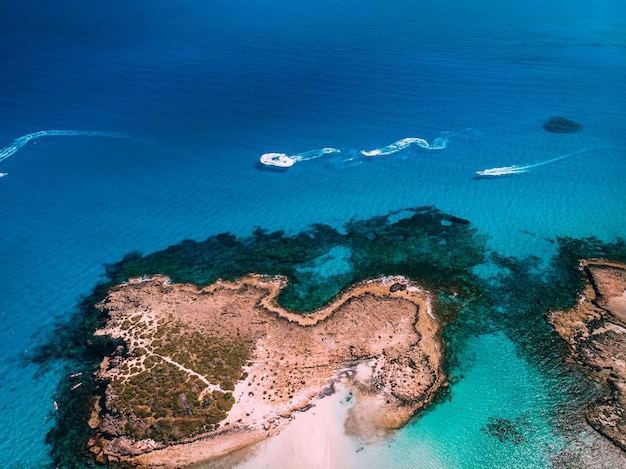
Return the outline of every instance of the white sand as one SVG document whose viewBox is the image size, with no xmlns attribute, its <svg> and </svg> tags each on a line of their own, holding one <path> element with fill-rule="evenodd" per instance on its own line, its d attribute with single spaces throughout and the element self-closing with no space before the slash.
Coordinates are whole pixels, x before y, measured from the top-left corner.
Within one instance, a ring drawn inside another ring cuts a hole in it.
<svg viewBox="0 0 626 469">
<path fill-rule="evenodd" d="M 364 460 L 358 461 L 359 441 L 344 434 L 344 425 L 348 409 L 352 406 L 354 399 L 345 386 L 336 385 L 336 392 L 332 395 L 316 401 L 316 406 L 303 413 L 297 413 L 295 419 L 278 435 L 259 445 L 251 458 L 236 467 L 239 469 L 343 469 L 363 467 Z"/>
</svg>

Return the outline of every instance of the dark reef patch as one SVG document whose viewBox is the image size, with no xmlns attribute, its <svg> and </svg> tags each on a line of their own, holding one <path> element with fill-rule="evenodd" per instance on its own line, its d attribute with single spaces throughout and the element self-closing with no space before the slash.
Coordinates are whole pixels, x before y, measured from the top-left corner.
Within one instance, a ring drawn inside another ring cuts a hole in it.
<svg viewBox="0 0 626 469">
<path fill-rule="evenodd" d="M 160 273 L 167 275 L 176 283 L 210 284 L 218 278 L 233 279 L 252 272 L 287 276 L 291 281 L 279 299 L 280 304 L 295 310 L 309 311 L 321 306 L 349 284 L 383 275 L 404 275 L 428 287 L 466 289 L 474 283 L 470 268 L 484 260 L 485 240 L 468 221 L 441 212 L 432 206 L 403 210 L 365 220 L 351 220 L 345 226 L 345 234 L 327 225 L 316 224 L 306 231 L 293 235 L 288 235 L 281 231 L 271 232 L 258 228 L 250 237 L 240 238 L 226 232 L 199 242 L 188 240 L 161 251 L 144 256 L 134 252 L 119 262 L 106 267 L 107 275 L 113 284 L 135 277 Z M 337 247 L 349 253 L 344 261 L 345 269 L 334 275 L 326 275 L 315 268 Z"/>
<path fill-rule="evenodd" d="M 588 427 L 582 411 L 588 404 L 610 394 L 610 389 L 606 386 L 589 380 L 580 369 L 569 360 L 568 345 L 559 336 L 545 318 L 550 310 L 572 308 L 576 303 L 578 293 L 584 288 L 585 278 L 579 267 L 581 259 L 600 258 L 624 262 L 626 258 L 626 242 L 619 238 L 613 242 L 604 242 L 594 237 L 578 239 L 565 237 L 557 238 L 558 250 L 548 266 L 542 266 L 539 259 L 532 257 L 521 259 L 492 254 L 492 262 L 500 268 L 500 277 L 484 289 L 488 297 L 484 302 L 492 304 L 492 314 L 485 313 L 482 321 L 494 323 L 516 344 L 519 354 L 531 364 L 542 370 L 542 381 L 548 392 L 559 404 L 546 409 L 548 418 L 555 423 L 565 438 L 571 438 L 575 447 L 578 443 L 575 439 Z M 451 328 L 462 328 L 461 320 L 451 326 Z M 447 344 L 449 353 L 451 344 Z"/>
<path fill-rule="evenodd" d="M 475 286 L 476 292 L 459 311 L 455 321 L 445 326 L 444 337 L 446 348 L 445 369 L 451 391 L 448 395 L 440 393 L 440 401 L 452 398 L 455 383 L 463 380 L 465 371 L 462 359 L 467 341 L 484 334 L 497 332 L 505 334 L 516 346 L 518 354 L 531 365 L 542 371 L 542 382 L 546 390 L 558 405 L 546 407 L 546 418 L 553 422 L 566 438 L 576 439 L 587 426 L 582 409 L 592 402 L 608 394 L 610 390 L 588 379 L 568 358 L 568 347 L 545 319 L 549 310 L 573 307 L 576 302 L 577 295 L 584 285 L 584 278 L 579 268 L 580 258 L 605 258 L 623 262 L 626 258 L 626 243 L 621 239 L 607 243 L 593 237 L 579 239 L 557 238 L 558 250 L 548 266 L 536 257 L 519 258 L 503 256 L 492 251 L 487 255 L 486 263 L 491 264 L 496 275 Z M 501 422 L 493 421 L 492 431 L 504 430 L 504 434 L 511 435 L 506 426 L 496 425 Z M 438 301 L 445 305 L 445 295 L 439 295 Z"/>
<path fill-rule="evenodd" d="M 383 275 L 405 275 L 432 291 L 435 297 L 435 310 L 447 325 L 444 331 L 446 350 L 445 371 L 452 385 L 463 377 L 457 361 L 468 338 L 495 331 L 503 331 L 518 347 L 519 353 L 544 371 L 546 382 L 552 393 L 562 396 L 561 415 L 550 417 L 559 420 L 559 429 L 577 425 L 582 404 L 604 392 L 588 382 L 564 360 L 564 343 L 545 321 L 548 309 L 572 306 L 584 282 L 578 265 L 581 258 L 605 258 L 626 262 L 626 243 L 620 239 L 613 243 L 605 243 L 595 238 L 558 238 L 558 254 L 547 268 L 536 258 L 517 259 L 487 252 L 484 238 L 468 221 L 443 213 L 433 207 L 420 207 L 362 220 L 350 220 L 341 232 L 327 225 L 318 224 L 300 233 L 269 232 L 260 228 L 247 237 L 238 237 L 228 233 L 212 236 L 203 241 L 188 240 L 152 254 L 130 253 L 119 262 L 105 266 L 107 281 L 96 286 L 92 294 L 79 303 L 75 317 L 61 325 L 34 357 L 41 366 L 51 360 L 65 360 L 68 365 L 68 372 L 83 371 L 84 386 L 71 393 L 66 378 L 60 383 L 55 398 L 59 404 L 55 426 L 47 436 L 55 467 L 92 467 L 93 456 L 85 453 L 93 389 L 91 377 L 105 352 L 92 339 L 92 335 L 106 320 L 93 305 L 105 298 L 109 288 L 130 278 L 160 273 L 169 276 L 173 282 L 206 285 L 219 278 L 235 279 L 249 273 L 287 276 L 291 282 L 278 300 L 284 307 L 304 311 L 320 307 L 347 286 L 362 280 Z M 495 264 L 500 275 L 495 281 L 484 281 L 473 274 L 473 267 L 485 263 Z M 515 429 L 502 422 L 490 422 L 494 432 L 515 438 Z M 442 391 L 437 399 L 444 400 L 451 397 Z"/>
<path fill-rule="evenodd" d="M 528 426 L 528 420 L 524 417 L 520 417 L 515 419 L 499 418 L 490 417 L 487 425 L 481 428 L 481 430 L 499 439 L 501 443 L 508 442 L 518 445 L 526 441 L 526 439 L 522 430 L 525 426 Z"/>
<path fill-rule="evenodd" d="M 582 130 L 582 125 L 574 121 L 561 116 L 554 116 L 551 117 L 543 123 L 543 129 L 551 133 L 574 133 Z"/>
<path fill-rule="evenodd" d="M 436 307 L 446 322 L 454 319 L 463 305 L 478 293 L 479 283 L 471 268 L 484 261 L 486 239 L 466 220 L 446 214 L 433 207 L 429 206 L 402 210 L 365 220 L 350 220 L 341 233 L 329 225 L 317 224 L 300 233 L 289 235 L 281 231 L 269 232 L 260 228 L 247 237 L 238 237 L 226 232 L 201 241 L 187 240 L 161 251 L 146 255 L 136 252 L 129 253 L 120 262 L 105 265 L 107 281 L 96 286 L 92 294 L 81 301 L 74 318 L 60 325 L 36 356 L 41 365 L 50 360 L 67 360 L 68 370 L 82 369 L 85 383 L 77 392 L 70 392 L 66 381 L 59 383 L 56 398 L 59 405 L 55 426 L 47 435 L 55 467 L 92 467 L 94 457 L 86 453 L 86 439 L 90 433 L 89 424 L 92 396 L 97 393 L 90 378 L 106 352 L 100 349 L 102 344 L 94 343 L 92 335 L 106 320 L 94 305 L 105 298 L 109 288 L 132 277 L 166 274 L 176 283 L 210 284 L 217 279 L 235 279 L 249 273 L 287 276 L 291 281 L 278 300 L 282 305 L 295 310 L 309 311 L 322 306 L 348 285 L 383 275 L 405 275 L 437 294 Z M 325 262 L 336 262 L 337 251 L 342 257 L 339 261 L 343 267 L 334 275 L 334 269 L 325 269 Z"/>
</svg>

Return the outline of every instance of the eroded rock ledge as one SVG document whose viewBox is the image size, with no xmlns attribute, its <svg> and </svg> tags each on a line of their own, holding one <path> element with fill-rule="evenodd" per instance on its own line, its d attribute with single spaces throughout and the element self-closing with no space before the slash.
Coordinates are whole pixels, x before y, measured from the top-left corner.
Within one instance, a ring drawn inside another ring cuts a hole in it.
<svg viewBox="0 0 626 469">
<path fill-rule="evenodd" d="M 589 374 L 592 378 L 600 382 L 606 382 L 610 389 L 610 395 L 591 406 L 587 414 L 587 421 L 596 429 L 626 452 L 626 265 L 612 262 L 590 260 L 580 263 L 587 280 L 587 284 L 579 299 L 578 305 L 570 310 L 551 312 L 550 320 L 556 330 L 570 345 L 573 357 Z"/>
<path fill-rule="evenodd" d="M 274 300 L 287 282 L 283 277 L 248 276 L 236 282 L 218 282 L 201 289 L 191 285 L 172 285 L 166 277 L 135 279 L 112 289 L 99 307 L 111 318 L 93 338 L 108 352 L 96 378 L 99 384 L 90 425 L 94 433 L 88 444 L 97 461 L 127 466 L 178 467 L 215 458 L 278 433 L 298 411 L 307 411 L 342 379 L 357 395 L 350 427 L 356 433 L 401 427 L 416 411 L 431 401 L 443 383 L 441 329 L 431 310 L 431 295 L 403 277 L 386 277 L 357 284 L 343 292 L 326 307 L 305 316 L 281 308 Z M 367 410 L 359 407 L 359 402 L 367 402 Z"/>
</svg>

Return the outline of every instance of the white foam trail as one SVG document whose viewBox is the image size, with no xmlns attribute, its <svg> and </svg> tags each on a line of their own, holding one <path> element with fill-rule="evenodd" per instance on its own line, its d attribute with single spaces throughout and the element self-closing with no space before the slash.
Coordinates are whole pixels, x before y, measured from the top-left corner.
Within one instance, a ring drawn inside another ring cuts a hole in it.
<svg viewBox="0 0 626 469">
<path fill-rule="evenodd" d="M 296 154 L 291 156 L 283 153 L 268 153 L 261 155 L 260 162 L 267 165 L 282 167 L 288 167 L 292 166 L 297 162 L 310 160 L 318 158 L 322 156 L 334 153 L 341 153 L 341 150 L 333 148 L 324 148 L 320 149 L 314 150 Z"/>
<path fill-rule="evenodd" d="M 498 176 L 514 174 L 524 173 L 534 165 L 514 165 L 510 166 L 491 168 L 475 172 L 481 176 Z"/>
<path fill-rule="evenodd" d="M 369 157 L 389 155 L 403 150 L 413 145 L 429 150 L 440 150 L 446 148 L 449 138 L 453 132 L 443 132 L 440 136 L 431 143 L 421 138 L 415 138 L 411 137 L 402 139 L 384 147 L 368 151 L 364 150 L 359 151 L 350 149 L 343 151 L 339 149 L 329 147 L 291 155 L 283 153 L 265 153 L 260 158 L 260 162 L 266 165 L 282 167 L 291 167 L 297 162 L 315 159 L 329 154 L 338 153 L 342 153 L 347 157 L 346 161 L 350 161 L 354 159 L 356 155 L 361 155 Z"/>
<path fill-rule="evenodd" d="M 1 162 L 18 151 L 24 146 L 31 141 L 42 137 L 51 136 L 93 136 L 115 138 L 121 138 L 126 137 L 126 135 L 118 132 L 104 131 L 92 131 L 70 130 L 45 130 L 27 134 L 14 140 L 10 145 L 0 150 L 0 162 Z"/>
<path fill-rule="evenodd" d="M 532 164 L 518 165 L 514 165 L 502 167 L 491 168 L 475 172 L 481 176 L 487 176 L 491 177 L 524 173 L 535 168 L 546 165 L 566 159 L 576 155 L 605 147 L 595 147 L 593 148 L 583 149 L 544 161 Z"/>
<path fill-rule="evenodd" d="M 341 153 L 341 150 L 333 148 L 328 147 L 323 149 L 314 150 L 297 154 L 292 157 L 295 161 L 305 161 L 318 158 L 329 154 L 336 153 Z"/>
<path fill-rule="evenodd" d="M 439 137 L 431 144 L 423 138 L 404 138 L 389 145 L 381 148 L 367 151 L 365 150 L 361 150 L 361 154 L 368 157 L 381 156 L 389 155 L 403 150 L 413 145 L 417 145 L 424 149 L 433 150 L 438 150 L 446 148 L 449 139 L 445 137 Z"/>
</svg>

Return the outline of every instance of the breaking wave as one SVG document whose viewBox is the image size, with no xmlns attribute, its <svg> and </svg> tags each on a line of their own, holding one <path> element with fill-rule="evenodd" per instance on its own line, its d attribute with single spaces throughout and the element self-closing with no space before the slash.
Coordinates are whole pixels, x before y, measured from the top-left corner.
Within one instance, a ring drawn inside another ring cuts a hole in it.
<svg viewBox="0 0 626 469">
<path fill-rule="evenodd" d="M 13 155 L 28 143 L 33 140 L 43 137 L 52 136 L 90 136 L 116 138 L 123 138 L 127 136 L 123 133 L 108 131 L 92 131 L 70 130 L 45 130 L 27 134 L 16 139 L 9 145 L 1 150 L 0 151 L 0 162 Z"/>
<path fill-rule="evenodd" d="M 498 167 L 477 171 L 475 172 L 480 176 L 492 177 L 525 173 L 532 169 L 553 163 L 587 152 L 606 147 L 595 147 L 593 148 L 583 149 L 541 162 L 530 164 L 505 166 L 503 167 Z"/>
</svg>

